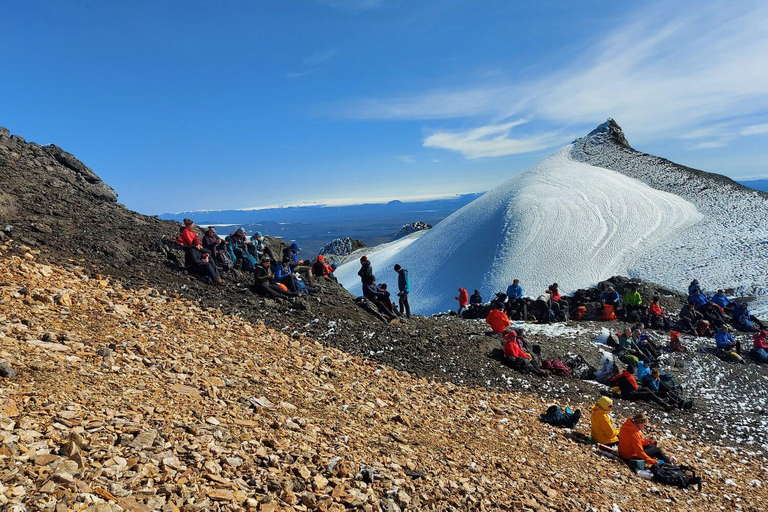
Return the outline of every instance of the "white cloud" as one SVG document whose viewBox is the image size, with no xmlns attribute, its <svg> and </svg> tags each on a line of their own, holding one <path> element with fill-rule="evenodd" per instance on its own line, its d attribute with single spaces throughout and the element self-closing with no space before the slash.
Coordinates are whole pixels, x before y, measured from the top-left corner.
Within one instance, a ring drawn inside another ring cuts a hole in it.
<svg viewBox="0 0 768 512">
<path fill-rule="evenodd" d="M 549 132 L 532 136 L 515 138 L 510 136 L 512 129 L 525 123 L 525 120 L 516 120 L 505 124 L 489 125 L 461 132 L 455 132 L 439 131 L 427 137 L 422 144 L 426 147 L 439 148 L 460 152 L 467 158 L 495 157 L 530 152 L 545 149 L 569 141 L 560 132 Z"/>
<path fill-rule="evenodd" d="M 768 114 L 768 2 L 745 1 L 737 4 L 726 2 L 705 5 L 692 3 L 658 4 L 652 9 L 642 6 L 632 13 L 632 20 L 605 34 L 598 45 L 581 50 L 581 57 L 563 69 L 544 71 L 535 79 L 512 83 L 436 90 L 390 98 L 357 100 L 343 109 L 348 116 L 361 119 L 433 120 L 455 118 L 476 118 L 478 127 L 485 123 L 492 134 L 485 134 L 478 128 L 462 133 L 437 132 L 423 141 L 426 146 L 453 149 L 471 157 L 510 153 L 547 146 L 556 135 L 552 133 L 511 139 L 498 119 L 521 117 L 546 123 L 557 129 L 597 123 L 609 117 L 615 118 L 630 135 L 632 141 L 644 142 L 672 137 L 688 139 L 714 138 L 697 144 L 701 148 L 721 147 L 738 136 L 768 133 L 768 123 L 742 127 L 739 119 L 749 115 L 751 119 Z"/>
<path fill-rule="evenodd" d="M 398 159 L 402 162 L 412 164 L 412 163 L 416 163 L 416 159 L 413 156 L 409 155 L 403 155 L 398 157 Z"/>
</svg>

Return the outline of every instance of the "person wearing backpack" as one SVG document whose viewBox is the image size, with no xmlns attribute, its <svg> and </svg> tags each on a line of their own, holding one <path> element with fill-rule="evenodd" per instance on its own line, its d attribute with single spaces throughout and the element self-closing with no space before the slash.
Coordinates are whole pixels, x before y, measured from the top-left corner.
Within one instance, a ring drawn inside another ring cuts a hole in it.
<svg viewBox="0 0 768 512">
<path fill-rule="evenodd" d="M 612 401 L 609 397 L 601 396 L 599 400 L 591 407 L 591 438 L 597 443 L 612 446 L 618 444 L 619 440 L 618 436 L 619 430 L 614 427 L 610 415 L 612 407 Z"/>
<path fill-rule="evenodd" d="M 609 385 L 612 384 L 617 387 L 621 398 L 632 401 L 649 401 L 658 404 L 668 412 L 674 408 L 648 388 L 638 386 L 637 382 L 634 376 L 635 368 L 633 365 L 627 365 L 623 371 L 609 380 Z"/>
<path fill-rule="evenodd" d="M 753 359 L 764 363 L 768 362 L 768 331 L 763 330 L 753 335 L 753 347 L 750 352 Z"/>
<path fill-rule="evenodd" d="M 399 312 L 402 317 L 404 313 L 408 319 L 411 316 L 409 302 L 408 300 L 411 287 L 410 279 L 408 271 L 400 266 L 399 264 L 395 264 L 394 269 L 398 276 L 398 282 Z"/>
<path fill-rule="evenodd" d="M 287 286 L 283 285 L 282 286 L 271 282 L 274 277 L 271 270 L 271 261 L 266 255 L 254 269 L 254 290 L 261 295 L 277 299 L 285 299 L 289 300 L 298 296 L 298 293 L 288 291 Z"/>
<path fill-rule="evenodd" d="M 624 460 L 638 459 L 643 460 L 647 466 L 652 466 L 665 463 L 670 463 L 669 457 L 663 453 L 661 449 L 657 446 L 655 440 L 651 438 L 645 439 L 641 431 L 646 428 L 648 424 L 648 417 L 643 413 L 638 413 L 626 420 L 619 431 L 618 438 L 619 438 L 618 449 L 619 454 Z"/>
</svg>

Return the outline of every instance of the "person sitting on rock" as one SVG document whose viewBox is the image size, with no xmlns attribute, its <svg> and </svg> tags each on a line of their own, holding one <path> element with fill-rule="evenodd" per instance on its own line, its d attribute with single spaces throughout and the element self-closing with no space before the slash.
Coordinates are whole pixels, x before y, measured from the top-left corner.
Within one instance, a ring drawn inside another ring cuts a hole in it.
<svg viewBox="0 0 768 512">
<path fill-rule="evenodd" d="M 670 340 L 668 348 L 669 352 L 681 352 L 686 351 L 682 344 L 681 333 L 673 330 L 674 331 L 670 331 Z"/>
<path fill-rule="evenodd" d="M 210 258 L 210 252 L 204 252 L 202 245 L 198 244 L 193 246 L 188 246 L 185 250 L 185 267 L 190 274 L 198 276 L 209 282 L 219 284 L 224 283 L 215 264 Z"/>
<path fill-rule="evenodd" d="M 741 346 L 740 342 L 735 340 L 735 338 L 730 334 L 728 325 L 723 325 L 718 331 L 715 336 L 716 348 L 717 351 L 725 354 L 734 352 L 739 355 L 741 354 Z"/>
<path fill-rule="evenodd" d="M 762 330 L 754 334 L 753 339 L 753 347 L 750 352 L 753 359 L 759 362 L 765 363 L 768 362 L 768 331 Z"/>
<path fill-rule="evenodd" d="M 277 264 L 274 270 L 273 282 L 276 284 L 282 284 L 287 287 L 288 291 L 292 293 L 298 293 L 298 286 L 290 266 L 290 259 L 284 258 L 281 262 Z"/>
<path fill-rule="evenodd" d="M 315 277 L 326 278 L 331 280 L 337 283 L 337 278 L 335 277 L 333 268 L 326 263 L 324 254 L 319 254 L 316 260 L 311 268 L 312 275 Z"/>
<path fill-rule="evenodd" d="M 376 285 L 376 279 L 374 275 L 366 276 L 365 286 L 364 284 L 363 289 L 364 297 L 376 305 L 377 309 L 390 320 L 394 320 L 396 316 L 393 310 L 390 298 L 390 294 Z"/>
<path fill-rule="evenodd" d="M 692 300 L 689 299 L 687 303 L 682 307 L 679 315 L 679 319 L 677 323 L 679 330 L 691 334 L 695 334 L 697 322 L 703 318 L 702 314 L 696 310 L 695 306 Z"/>
<path fill-rule="evenodd" d="M 629 291 L 624 296 L 623 303 L 625 318 L 629 320 L 636 318 L 642 318 L 644 310 L 642 297 L 638 291 L 637 286 L 631 286 Z"/>
<path fill-rule="evenodd" d="M 722 309 L 726 308 L 730 305 L 734 305 L 734 301 L 728 298 L 725 294 L 724 289 L 720 289 L 711 297 L 710 301 L 718 306 Z"/>
<path fill-rule="evenodd" d="M 532 373 L 541 377 L 546 375 L 532 359 L 531 355 L 525 352 L 521 347 L 517 339 L 517 334 L 513 329 L 508 329 L 503 335 L 504 344 L 503 345 L 504 357 L 511 367 L 523 373 Z"/>
<path fill-rule="evenodd" d="M 610 415 L 612 408 L 612 401 L 609 397 L 601 396 L 599 400 L 591 407 L 591 436 L 593 441 L 600 444 L 611 446 L 618 444 L 619 440 L 618 436 L 619 430 L 614 427 Z"/>
<path fill-rule="evenodd" d="M 271 261 L 269 257 L 264 256 L 259 264 L 257 264 L 254 270 L 255 281 L 254 284 L 254 290 L 262 296 L 270 297 L 276 299 L 281 299 L 290 300 L 298 296 L 298 293 L 289 290 L 288 286 L 281 284 L 277 284 L 273 282 L 274 278 L 271 267 Z"/>
<path fill-rule="evenodd" d="M 633 343 L 635 347 L 648 356 L 650 356 L 653 361 L 657 359 L 661 356 L 661 351 L 651 338 L 650 334 L 642 333 L 639 329 L 635 329 L 632 333 Z"/>
<path fill-rule="evenodd" d="M 618 435 L 619 439 L 618 448 L 619 455 L 626 460 L 639 459 L 645 462 L 646 466 L 653 466 L 662 463 L 670 463 L 670 459 L 657 447 L 654 439 L 645 439 L 641 432 L 648 424 L 648 417 L 643 413 L 638 413 L 625 421 L 620 430 Z"/>
<path fill-rule="evenodd" d="M 558 283 L 554 283 L 548 287 L 547 291 L 550 295 L 552 302 L 557 304 L 559 313 L 566 314 L 569 310 L 569 302 L 565 297 L 561 295 Z"/>
<path fill-rule="evenodd" d="M 358 272 L 358 276 L 360 277 L 364 287 L 368 278 L 373 275 L 371 263 L 365 255 L 360 258 L 361 267 Z"/>
<path fill-rule="evenodd" d="M 511 324 L 511 322 L 504 310 L 504 304 L 496 303 L 487 316 L 486 321 L 494 333 L 504 333 Z"/>
<path fill-rule="evenodd" d="M 481 307 L 482 307 L 483 303 L 483 300 L 479 290 L 475 289 L 473 294 L 470 297 L 470 308 Z"/>
<path fill-rule="evenodd" d="M 716 334 L 717 330 L 711 326 L 711 321 L 702 319 L 697 322 L 695 330 L 695 335 L 702 337 L 712 337 Z"/>
<path fill-rule="evenodd" d="M 260 261 L 264 255 L 268 256 L 274 262 L 276 259 L 271 249 L 267 244 L 261 231 L 256 231 L 250 238 L 251 243 L 249 246 L 250 253 Z"/>
<path fill-rule="evenodd" d="M 655 393 L 671 405 L 681 409 L 688 409 L 693 406 L 693 402 L 682 397 L 674 390 L 667 386 L 661 379 L 661 373 L 657 368 L 653 368 L 646 374 L 642 378 L 641 382 L 644 387 L 649 389 Z"/>
<path fill-rule="evenodd" d="M 210 251 L 211 254 L 214 255 L 223 248 L 223 241 L 216 234 L 215 227 L 209 226 L 206 231 L 202 239 L 202 247 Z"/>
<path fill-rule="evenodd" d="M 467 307 L 469 299 L 468 291 L 461 287 L 458 290 L 458 294 L 455 298 L 459 303 L 459 308 L 457 312 L 457 316 L 461 316 L 463 312 Z"/>
<path fill-rule="evenodd" d="M 510 308 L 516 307 L 523 298 L 524 291 L 522 287 L 519 283 L 519 279 L 514 279 L 512 284 L 507 288 L 506 293 Z"/>
<path fill-rule="evenodd" d="M 652 298 L 651 302 L 649 305 L 648 316 L 646 320 L 648 324 L 651 328 L 668 330 L 670 326 L 670 323 L 666 316 L 664 311 L 660 304 L 660 297 L 657 295 Z"/>
<path fill-rule="evenodd" d="M 255 267 L 257 262 L 256 258 L 252 255 L 249 249 L 250 242 L 246 238 L 244 228 L 238 228 L 235 232 L 228 235 L 225 239 L 228 244 L 228 249 L 230 250 L 234 260 L 239 261 L 243 270 L 253 270 Z"/>
<path fill-rule="evenodd" d="M 752 315 L 748 308 L 748 304 L 743 302 L 733 308 L 733 323 L 736 329 L 746 332 L 753 332 L 764 329 L 766 327 L 757 318 Z"/>
<path fill-rule="evenodd" d="M 180 229 L 180 235 L 175 241 L 179 244 L 185 247 L 202 245 L 196 226 L 193 220 L 189 219 L 183 219 L 183 225 Z"/>
<path fill-rule="evenodd" d="M 697 309 L 701 309 L 704 306 L 709 302 L 707 297 L 697 289 L 694 289 L 692 294 L 687 299 L 692 302 Z"/>
<path fill-rule="evenodd" d="M 701 288 L 697 279 L 693 279 L 689 285 L 688 289 L 688 293 L 689 297 L 693 295 L 695 291 L 697 291 L 701 294 L 703 295 L 704 294 L 702 289 Z"/>
<path fill-rule="evenodd" d="M 671 406 L 648 388 L 638 386 L 637 382 L 634 376 L 635 370 L 635 366 L 630 364 L 620 373 L 608 382 L 618 388 L 618 393 L 621 398 L 632 401 L 647 401 L 655 403 L 659 405 L 667 411 L 673 410 Z"/>
<path fill-rule="evenodd" d="M 620 297 L 619 292 L 615 290 L 613 286 L 608 286 L 604 292 L 601 297 L 601 303 L 605 305 L 605 304 L 610 305 L 615 307 L 620 301 Z"/>
<path fill-rule="evenodd" d="M 283 250 L 283 259 L 289 258 L 291 269 L 293 273 L 302 276 L 306 284 L 312 284 L 311 263 L 309 260 L 304 260 L 300 259 L 299 254 L 301 250 L 300 246 L 295 242 Z"/>
<path fill-rule="evenodd" d="M 388 285 L 385 283 L 381 283 L 377 285 L 381 291 L 386 293 L 388 297 L 390 297 L 389 303 L 390 307 L 389 309 L 397 316 L 400 316 L 398 312 L 398 308 L 394 301 L 392 300 L 391 299 L 391 295 L 388 289 Z"/>
<path fill-rule="evenodd" d="M 625 363 L 637 364 L 638 360 L 645 359 L 651 360 L 650 355 L 643 352 L 634 344 L 633 331 L 629 328 L 625 328 L 623 332 L 619 337 L 618 345 L 613 352 Z"/>
<path fill-rule="evenodd" d="M 709 321 L 716 329 L 728 322 L 723 314 L 723 310 L 716 304 L 711 302 L 707 302 L 707 303 L 699 307 L 699 311 L 703 316 L 704 319 Z"/>
<path fill-rule="evenodd" d="M 537 298 L 532 305 L 537 319 L 542 323 L 551 323 L 559 317 L 560 313 L 560 306 L 558 302 L 553 301 L 550 293 L 546 292 Z"/>
</svg>

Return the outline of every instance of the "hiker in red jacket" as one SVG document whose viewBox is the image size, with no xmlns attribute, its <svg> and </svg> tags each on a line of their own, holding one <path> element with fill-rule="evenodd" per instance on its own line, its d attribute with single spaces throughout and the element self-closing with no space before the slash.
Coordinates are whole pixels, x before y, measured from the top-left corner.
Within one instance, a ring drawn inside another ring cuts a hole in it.
<svg viewBox="0 0 768 512">
<path fill-rule="evenodd" d="M 522 349 L 517 339 L 517 334 L 514 330 L 510 329 L 503 335 L 504 342 L 503 349 L 505 358 L 511 367 L 523 373 L 533 373 L 538 376 L 546 376 L 546 374 L 536 365 L 531 356 Z"/>
<path fill-rule="evenodd" d="M 633 401 L 638 401 L 638 400 L 654 402 L 664 408 L 668 413 L 673 407 L 662 399 L 652 391 L 645 387 L 639 387 L 634 376 L 635 368 L 633 365 L 627 365 L 623 371 L 609 380 L 609 385 L 612 384 L 619 388 L 619 394 L 621 398 Z"/>
<path fill-rule="evenodd" d="M 191 246 L 195 247 L 199 245 L 202 246 L 202 243 L 197 232 L 196 227 L 193 220 L 189 219 L 184 219 L 184 227 L 181 228 L 179 237 L 175 241 L 181 245 L 187 247 Z"/>
<path fill-rule="evenodd" d="M 489 313 L 486 319 L 487 322 L 495 333 L 503 333 L 511 324 L 511 322 L 504 311 L 504 303 L 497 303 L 494 308 Z"/>
<path fill-rule="evenodd" d="M 457 312 L 458 316 L 461 316 L 463 312 L 467 307 L 469 300 L 469 295 L 467 290 L 463 288 L 459 288 L 459 295 L 455 299 L 459 301 L 459 308 Z"/>
</svg>

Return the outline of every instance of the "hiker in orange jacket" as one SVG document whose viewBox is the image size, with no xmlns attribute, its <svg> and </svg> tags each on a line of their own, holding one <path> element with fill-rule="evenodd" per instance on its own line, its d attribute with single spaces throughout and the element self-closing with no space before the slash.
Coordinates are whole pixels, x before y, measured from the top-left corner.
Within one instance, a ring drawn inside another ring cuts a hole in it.
<svg viewBox="0 0 768 512">
<path fill-rule="evenodd" d="M 495 307 L 489 313 L 486 319 L 487 322 L 495 333 L 502 333 L 512 324 L 504 310 L 504 303 L 497 303 Z"/>
<path fill-rule="evenodd" d="M 619 439 L 618 450 L 621 457 L 625 459 L 640 459 L 650 466 L 663 463 L 670 463 L 670 459 L 657 447 L 654 439 L 645 439 L 641 432 L 648 424 L 648 417 L 643 413 L 639 413 L 627 419 L 621 428 L 618 435 Z"/>
<path fill-rule="evenodd" d="M 194 247 L 202 244 L 196 229 L 194 221 L 190 219 L 184 219 L 184 227 L 180 231 L 180 236 L 175 241 L 179 244 L 186 247 Z"/>
<path fill-rule="evenodd" d="M 459 308 L 457 313 L 460 317 L 463 312 L 467 307 L 469 300 L 469 295 L 467 290 L 463 288 L 459 288 L 459 295 L 455 299 L 459 301 Z"/>
</svg>

